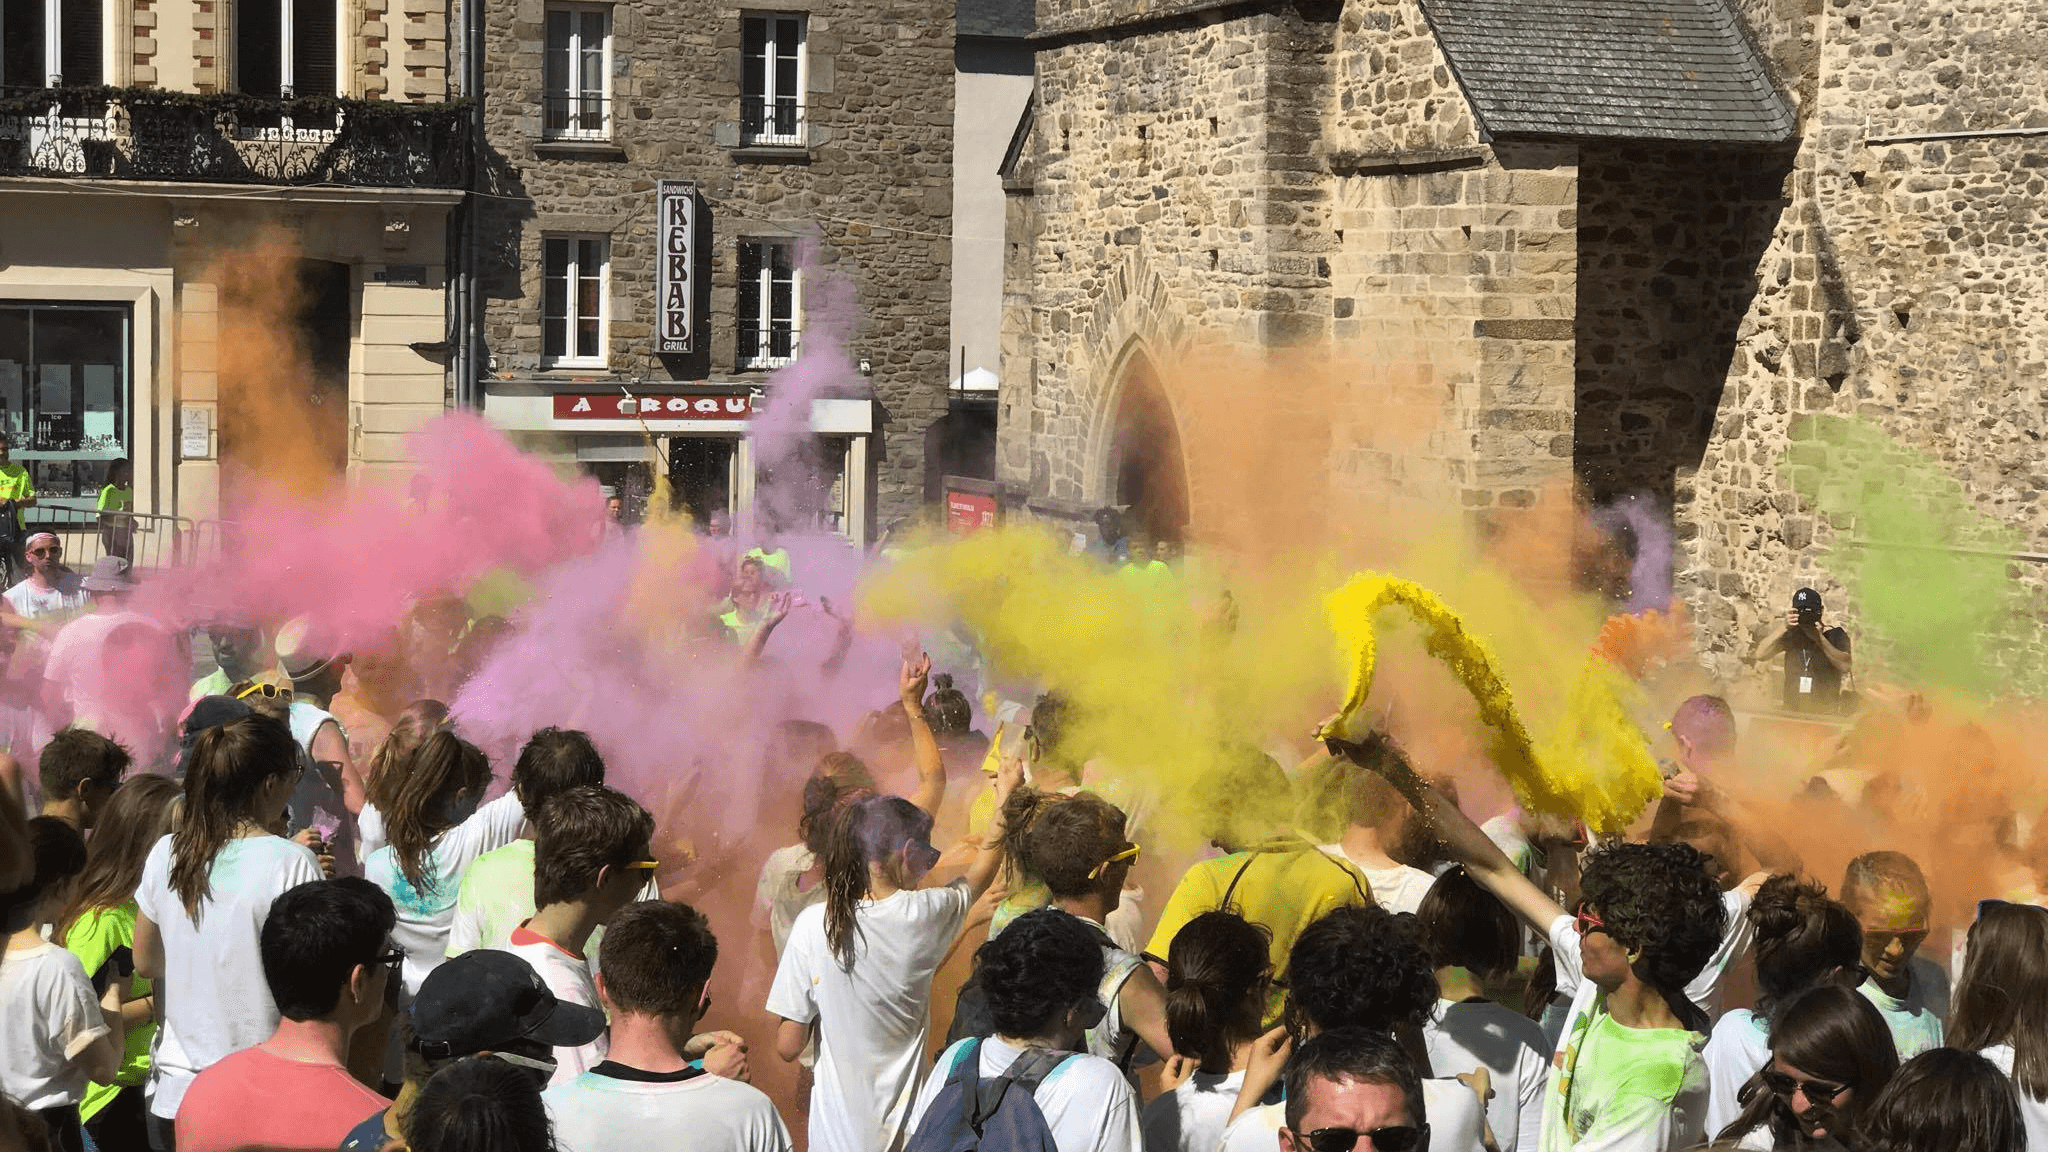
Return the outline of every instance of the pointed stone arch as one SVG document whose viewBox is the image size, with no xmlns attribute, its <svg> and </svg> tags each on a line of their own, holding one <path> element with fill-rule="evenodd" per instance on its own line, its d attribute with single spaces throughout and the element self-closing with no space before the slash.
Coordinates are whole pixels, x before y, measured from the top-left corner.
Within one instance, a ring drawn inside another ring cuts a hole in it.
<svg viewBox="0 0 2048 1152">
<path fill-rule="evenodd" d="M 1144 486 L 1138 476 L 1155 474 L 1151 489 L 1155 499 L 1162 493 L 1177 493 L 1177 511 L 1148 509 L 1148 514 L 1165 518 L 1147 530 L 1171 531 L 1177 538 L 1187 519 L 1188 476 L 1180 441 L 1181 424 L 1163 374 L 1186 353 L 1191 337 L 1165 280 L 1135 245 L 1122 260 L 1105 270 L 1103 287 L 1084 333 L 1084 350 L 1090 370 L 1084 403 L 1088 414 L 1087 457 L 1083 474 L 1087 501 L 1097 506 L 1125 502 L 1126 489 Z M 1144 432 L 1163 439 L 1149 451 Z M 1140 461 L 1137 474 L 1125 466 L 1134 459 Z"/>
</svg>

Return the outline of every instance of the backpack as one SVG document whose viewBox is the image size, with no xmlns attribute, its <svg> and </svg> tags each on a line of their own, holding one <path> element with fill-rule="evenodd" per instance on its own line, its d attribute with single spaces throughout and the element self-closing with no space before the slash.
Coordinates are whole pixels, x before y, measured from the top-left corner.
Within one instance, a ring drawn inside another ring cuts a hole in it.
<svg viewBox="0 0 2048 1152">
<path fill-rule="evenodd" d="M 1023 1052 L 998 1079 L 984 1083 L 979 1070 L 982 1040 L 969 1041 L 906 1146 L 903 1152 L 1059 1152 L 1033 1094 L 1046 1077 L 1076 1054 L 1035 1047 Z"/>
</svg>

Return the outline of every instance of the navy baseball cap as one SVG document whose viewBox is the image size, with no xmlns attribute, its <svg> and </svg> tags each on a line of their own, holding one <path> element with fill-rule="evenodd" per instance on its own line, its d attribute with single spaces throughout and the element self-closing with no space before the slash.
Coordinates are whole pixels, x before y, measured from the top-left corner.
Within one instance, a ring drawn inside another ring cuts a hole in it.
<svg viewBox="0 0 2048 1152">
<path fill-rule="evenodd" d="M 1815 589 L 1808 587 L 1802 587 L 1794 593 L 1792 603 L 1794 610 L 1809 611 L 1817 611 L 1823 607 L 1822 597 Z"/>
<path fill-rule="evenodd" d="M 526 960 L 509 952 L 486 949 L 462 954 L 439 965 L 425 978 L 409 1010 L 416 1050 L 430 1059 L 448 1059 L 497 1050 L 522 1039 L 553 1047 L 577 1047 L 591 1042 L 605 1031 L 606 1021 L 602 1010 L 558 999 Z"/>
</svg>

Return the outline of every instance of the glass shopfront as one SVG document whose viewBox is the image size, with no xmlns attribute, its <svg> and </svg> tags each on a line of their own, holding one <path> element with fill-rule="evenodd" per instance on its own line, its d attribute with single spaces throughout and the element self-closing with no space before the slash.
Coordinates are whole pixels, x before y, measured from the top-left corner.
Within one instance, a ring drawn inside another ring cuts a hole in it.
<svg viewBox="0 0 2048 1152">
<path fill-rule="evenodd" d="M 29 467 L 41 506 L 93 509 L 112 462 L 130 455 L 131 382 L 131 306 L 121 304 L 0 300 L 0 432 L 10 446 L 13 460 Z"/>
</svg>

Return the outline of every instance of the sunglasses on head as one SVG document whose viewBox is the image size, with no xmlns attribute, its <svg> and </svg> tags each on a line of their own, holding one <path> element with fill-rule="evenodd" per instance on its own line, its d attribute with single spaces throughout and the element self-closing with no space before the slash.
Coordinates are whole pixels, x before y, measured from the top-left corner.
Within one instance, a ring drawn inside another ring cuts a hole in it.
<svg viewBox="0 0 2048 1152">
<path fill-rule="evenodd" d="M 1089 875 L 1090 880 L 1098 879 L 1111 867 L 1119 863 L 1127 861 L 1134 861 L 1140 856 L 1140 847 L 1133 843 L 1111 856 L 1093 869 Z"/>
<path fill-rule="evenodd" d="M 1416 1126 L 1387 1126 L 1366 1130 L 1338 1127 L 1317 1129 L 1304 1134 L 1307 1144 L 1315 1152 L 1352 1152 L 1363 1138 L 1374 1152 L 1410 1152 L 1422 1146 L 1428 1132 L 1428 1125 Z"/>
<path fill-rule="evenodd" d="M 1837 1084 L 1820 1081 L 1802 1080 L 1767 1067 L 1759 1073 L 1762 1083 L 1778 1097 L 1788 1099 L 1798 1092 L 1803 1092 L 1809 1102 L 1829 1105 L 1852 1085 Z"/>
<path fill-rule="evenodd" d="M 235 699 L 245 699 L 249 697 L 259 695 L 266 698 L 289 698 L 292 694 L 292 690 L 288 688 L 282 688 L 275 684 L 267 682 L 257 682 L 236 693 Z"/>
</svg>

